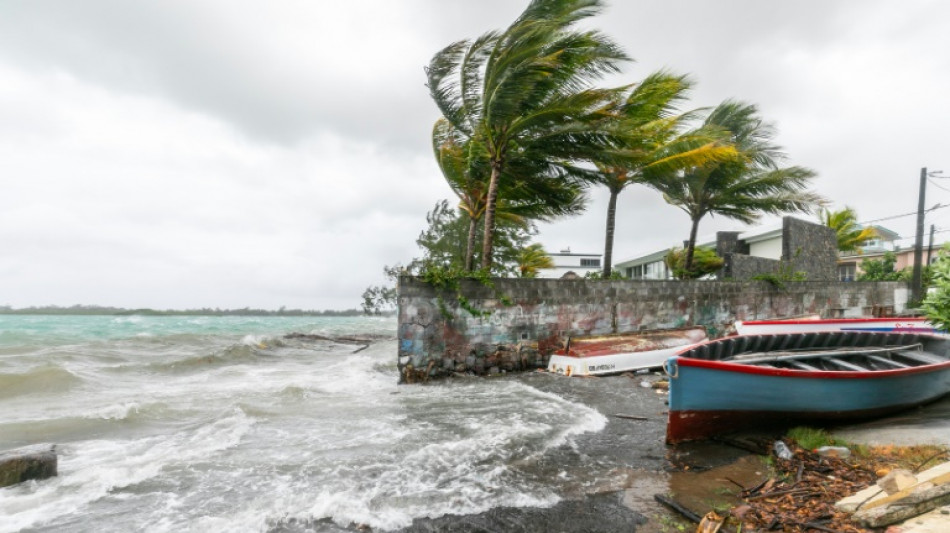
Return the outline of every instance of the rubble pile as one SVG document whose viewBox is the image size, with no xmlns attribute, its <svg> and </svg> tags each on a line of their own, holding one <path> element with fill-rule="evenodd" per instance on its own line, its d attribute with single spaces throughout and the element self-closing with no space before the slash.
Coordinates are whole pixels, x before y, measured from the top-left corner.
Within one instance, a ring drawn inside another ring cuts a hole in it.
<svg viewBox="0 0 950 533">
<path fill-rule="evenodd" d="M 835 502 L 874 484 L 877 478 L 875 473 L 845 458 L 821 455 L 786 442 L 793 455 L 790 459 L 773 458 L 774 475 L 758 486 L 743 490 L 740 496 L 746 503 L 732 509 L 731 515 L 742 524 L 742 531 L 823 532 L 858 533 L 869 531 L 854 524 L 849 514 L 835 508 Z"/>
</svg>

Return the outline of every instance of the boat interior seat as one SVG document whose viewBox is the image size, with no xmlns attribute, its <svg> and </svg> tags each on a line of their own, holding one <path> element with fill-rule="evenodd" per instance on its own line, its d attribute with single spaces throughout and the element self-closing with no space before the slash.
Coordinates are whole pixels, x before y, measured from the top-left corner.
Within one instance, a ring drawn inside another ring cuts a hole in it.
<svg viewBox="0 0 950 533">
<path fill-rule="evenodd" d="M 837 366 L 845 369 L 850 371 L 865 372 L 869 371 L 869 369 L 849 362 L 832 357 L 826 357 L 825 360 Z"/>
<path fill-rule="evenodd" d="M 948 360 L 922 351 L 908 350 L 899 350 L 892 352 L 896 355 L 925 364 L 935 364 L 945 362 Z"/>
<path fill-rule="evenodd" d="M 907 368 L 910 366 L 905 364 L 898 361 L 875 355 L 869 355 L 865 356 L 870 360 L 893 368 Z"/>
</svg>

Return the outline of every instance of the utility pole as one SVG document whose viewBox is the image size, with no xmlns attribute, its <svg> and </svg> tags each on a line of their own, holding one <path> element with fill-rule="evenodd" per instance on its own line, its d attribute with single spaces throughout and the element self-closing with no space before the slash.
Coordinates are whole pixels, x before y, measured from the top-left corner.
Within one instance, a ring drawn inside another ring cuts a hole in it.
<svg viewBox="0 0 950 533">
<path fill-rule="evenodd" d="M 927 169 L 923 166 L 920 173 L 919 197 L 914 255 L 914 260 L 912 280 L 912 302 L 917 306 L 922 300 L 922 268 L 921 270 L 924 225 L 926 181 L 927 177 Z"/>
<path fill-rule="evenodd" d="M 929 246 L 928 244 L 927 260 L 926 265 L 930 266 L 931 262 L 931 258 L 932 254 L 933 244 L 935 229 L 935 225 L 932 224 L 930 229 Z"/>
</svg>

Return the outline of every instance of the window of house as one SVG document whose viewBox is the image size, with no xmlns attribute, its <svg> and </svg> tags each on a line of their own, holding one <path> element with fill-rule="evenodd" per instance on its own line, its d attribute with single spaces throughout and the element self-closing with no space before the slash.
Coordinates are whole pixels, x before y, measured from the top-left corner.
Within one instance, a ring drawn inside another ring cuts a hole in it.
<svg viewBox="0 0 950 533">
<path fill-rule="evenodd" d="M 658 280 L 667 279 L 668 275 L 664 261 L 657 261 L 644 265 L 644 278 Z"/>
<path fill-rule="evenodd" d="M 600 267 L 600 259 L 582 258 L 580 261 L 580 266 L 585 267 Z"/>
<path fill-rule="evenodd" d="M 627 269 L 627 277 L 631 279 L 643 279 L 643 265 L 637 265 Z"/>
<path fill-rule="evenodd" d="M 856 263 L 847 263 L 838 265 L 837 269 L 839 281 L 854 281 L 856 278 Z"/>
</svg>

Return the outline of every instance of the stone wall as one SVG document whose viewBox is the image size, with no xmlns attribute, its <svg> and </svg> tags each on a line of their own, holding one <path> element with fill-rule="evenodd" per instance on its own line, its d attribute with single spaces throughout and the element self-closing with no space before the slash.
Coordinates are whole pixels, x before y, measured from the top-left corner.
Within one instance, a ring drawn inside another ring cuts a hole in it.
<svg viewBox="0 0 950 533">
<path fill-rule="evenodd" d="M 782 257 L 790 266 L 792 272 L 804 272 L 808 280 L 817 281 L 832 281 L 837 280 L 837 265 L 838 253 L 836 232 L 829 227 L 800 220 L 793 217 L 783 217 L 783 248 Z"/>
<path fill-rule="evenodd" d="M 715 337 L 729 332 L 735 320 L 765 319 L 815 313 L 825 316 L 868 316 L 873 308 L 891 307 L 900 313 L 907 299 L 908 284 L 900 282 L 788 282 L 780 289 L 765 282 L 624 280 L 610 281 L 534 279 L 497 279 L 493 290 L 472 281 L 462 281 L 461 292 L 473 308 L 491 313 L 478 318 L 460 307 L 456 292 L 437 290 L 413 277 L 401 277 L 398 288 L 399 318 L 399 366 L 402 382 L 448 375 L 456 372 L 486 374 L 546 367 L 546 359 L 568 335 L 603 334 L 701 324 Z"/>
<path fill-rule="evenodd" d="M 723 279 L 736 280 L 750 280 L 755 276 L 765 274 L 769 274 L 780 275 L 784 263 L 780 260 L 745 255 L 734 253 L 724 257 L 726 263 L 721 271 Z"/>
<path fill-rule="evenodd" d="M 748 255 L 750 251 L 748 244 L 739 240 L 740 232 L 734 232 L 721 231 L 716 233 L 716 254 L 720 257 L 724 258 L 726 254 L 735 253 Z"/>
<path fill-rule="evenodd" d="M 716 274 L 719 279 L 732 280 L 749 280 L 758 275 L 767 274 L 790 277 L 801 272 L 808 281 L 837 281 L 837 240 L 835 231 L 825 226 L 786 216 L 783 220 L 782 237 L 782 260 L 749 256 L 749 245 L 738 239 L 739 234 L 735 232 L 717 232 L 717 254 L 725 260 L 723 268 Z"/>
</svg>

